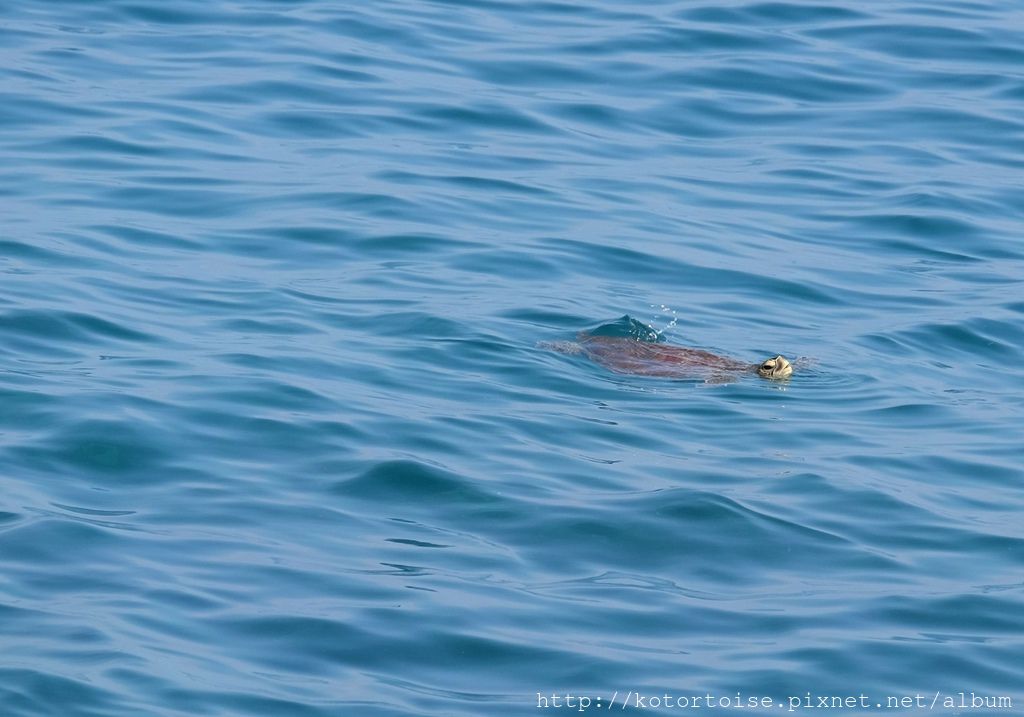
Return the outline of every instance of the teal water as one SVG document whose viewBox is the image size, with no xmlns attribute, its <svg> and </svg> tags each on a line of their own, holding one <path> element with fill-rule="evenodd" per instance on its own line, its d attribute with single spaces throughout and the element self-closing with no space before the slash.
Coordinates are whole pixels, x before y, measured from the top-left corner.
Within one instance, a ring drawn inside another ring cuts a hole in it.
<svg viewBox="0 0 1024 717">
<path fill-rule="evenodd" d="M 538 696 L 663 695 L 870 695 L 1008 695 L 1020 714 L 1024 686 L 1024 13 L 1015 2 L 579 2 L 240 0 L 29 2 L 5 4 L 0 20 L 0 707 L 3 717 L 530 715 L 579 713 L 577 708 L 538 707 Z M 540 347 L 627 314 L 651 326 L 662 340 L 753 361 L 778 353 L 807 362 L 782 385 L 751 377 L 724 385 L 628 376 Z M 743 709 L 742 714 L 790 714 L 776 707 Z M 632 714 L 684 713 L 633 705 Z"/>
</svg>

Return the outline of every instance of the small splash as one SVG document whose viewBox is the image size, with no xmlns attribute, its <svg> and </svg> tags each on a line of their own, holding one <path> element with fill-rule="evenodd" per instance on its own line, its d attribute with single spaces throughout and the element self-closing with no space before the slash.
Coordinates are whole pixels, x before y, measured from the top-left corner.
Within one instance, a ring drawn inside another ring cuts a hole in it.
<svg viewBox="0 0 1024 717">
<path fill-rule="evenodd" d="M 678 321 L 678 316 L 676 310 L 664 304 L 657 305 L 651 303 L 650 308 L 658 310 L 658 315 L 656 315 L 649 321 L 649 326 L 655 333 L 660 341 L 666 333 L 671 331 L 676 325 Z M 655 328 L 656 323 L 667 315 L 671 315 L 671 320 L 663 328 L 659 329 Z"/>
</svg>

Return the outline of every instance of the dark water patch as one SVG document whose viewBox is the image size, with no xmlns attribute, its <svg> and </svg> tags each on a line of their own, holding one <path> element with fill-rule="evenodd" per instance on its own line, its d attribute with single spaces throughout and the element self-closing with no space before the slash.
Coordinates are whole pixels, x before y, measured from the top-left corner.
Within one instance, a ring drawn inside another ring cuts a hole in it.
<svg viewBox="0 0 1024 717">
<path fill-rule="evenodd" d="M 281 137 L 330 139 L 339 139 L 363 136 L 364 132 L 357 130 L 346 113 L 335 112 L 317 112 L 294 110 L 267 112 L 261 118 L 261 127 L 270 130 L 269 135 Z"/>
<path fill-rule="evenodd" d="M 585 323 L 590 317 L 568 315 L 562 312 L 549 310 L 542 308 L 514 308 L 502 312 L 501 316 L 506 319 L 527 324 L 532 327 L 555 328 L 566 330 L 577 328 Z M 1024 313 L 1024 302 L 1019 309 Z"/>
<path fill-rule="evenodd" d="M 449 548 L 453 546 L 448 545 L 438 544 L 409 539 L 399 538 L 388 538 L 387 541 L 399 544 L 425 548 Z"/>
<path fill-rule="evenodd" d="M 885 24 L 872 22 L 815 29 L 806 32 L 815 37 L 848 43 L 854 46 L 890 54 L 897 57 L 919 60 L 934 60 L 973 63 L 1019 63 L 1024 57 L 1024 51 L 1013 45 L 1010 37 L 1005 44 L 994 40 L 992 36 L 977 30 L 926 23 L 914 24 Z"/>
<path fill-rule="evenodd" d="M 0 511 L 0 525 L 6 525 L 14 523 L 20 520 L 21 516 L 17 513 L 10 512 L 4 511 Z"/>
<path fill-rule="evenodd" d="M 246 233 L 264 239 L 269 251 L 285 256 L 289 254 L 285 247 L 308 245 L 333 249 L 342 252 L 361 238 L 359 234 L 349 229 L 329 224 L 310 224 L 306 225 L 271 227 L 255 227 Z"/>
<path fill-rule="evenodd" d="M 572 545 L 576 563 L 571 568 L 568 559 L 534 553 L 536 560 L 543 560 L 554 569 L 577 570 L 582 566 L 613 566 L 621 570 L 643 568 L 649 570 L 678 566 L 689 578 L 707 584 L 751 585 L 759 582 L 758 573 L 752 566 L 770 564 L 780 571 L 797 570 L 809 560 L 839 561 L 853 570 L 886 569 L 886 562 L 870 554 L 863 554 L 840 537 L 756 512 L 725 497 L 705 492 L 676 490 L 659 492 L 601 505 L 590 504 L 586 511 L 562 512 L 545 520 L 548 539 Z M 710 525 L 726 529 L 734 538 L 729 548 L 721 548 L 708 538 Z M 736 540 L 746 541 L 743 548 L 736 548 Z M 803 546 L 794 554 L 794 545 Z"/>
<path fill-rule="evenodd" d="M 464 252 L 450 263 L 452 269 L 508 279 L 539 280 L 555 281 L 566 274 L 566 268 L 556 261 L 538 256 L 524 256 L 517 252 L 497 250 L 489 250 Z"/>
<path fill-rule="evenodd" d="M 175 235 L 146 228 L 122 225 L 98 225 L 88 229 L 112 236 L 145 251 L 151 251 L 155 249 L 167 249 L 183 251 L 197 250 L 203 247 L 201 243 L 186 237 Z"/>
<path fill-rule="evenodd" d="M 896 333 L 896 341 L 902 341 L 918 350 L 928 351 L 940 361 L 946 356 L 968 357 L 996 362 L 1009 361 L 1020 355 L 1021 348 L 1024 344 L 1024 333 L 1016 326 L 1010 323 L 976 318 L 954 323 L 939 323 L 923 325 Z"/>
<path fill-rule="evenodd" d="M 107 169 L 125 169 L 133 167 L 149 171 L 156 171 L 164 167 L 157 160 L 180 162 L 188 159 L 233 162 L 248 161 L 244 156 L 209 149 L 204 147 L 170 146 L 165 142 L 152 141 L 148 143 L 134 142 L 104 137 L 86 135 L 66 138 L 26 147 L 25 150 L 45 156 L 48 163 L 60 165 L 65 164 L 84 168 Z M 138 163 L 141 157 L 152 162 L 144 164 Z"/>
<path fill-rule="evenodd" d="M 245 203 L 239 195 L 225 191 L 215 191 L 189 188 L 147 187 L 138 186 L 130 188 L 107 189 L 102 195 L 101 202 L 142 213 L 181 217 L 202 218 L 213 219 L 237 214 L 242 211 Z M 66 201 L 67 205 L 88 206 L 95 200 L 83 199 L 75 199 Z"/>
<path fill-rule="evenodd" d="M 392 182 L 429 185 L 434 184 L 479 191 L 491 194 L 520 194 L 538 196 L 552 196 L 552 193 L 547 191 L 542 188 L 519 182 L 496 178 L 479 176 L 432 176 L 407 172 L 400 172 L 390 171 L 380 174 L 381 178 Z"/>
<path fill-rule="evenodd" d="M 157 8 L 129 3 L 118 3 L 118 14 L 154 25 L 199 25 L 210 22 L 214 22 L 224 19 L 223 14 L 200 11 L 205 9 L 194 3 L 185 3 L 190 7 L 169 7 Z"/>
<path fill-rule="evenodd" d="M 561 86 L 574 87 L 600 81 L 600 76 L 592 71 L 574 64 L 549 61 L 533 60 L 507 61 L 509 60 L 491 61 L 483 60 L 472 64 L 472 70 L 481 80 L 499 85 L 557 87 Z"/>
<path fill-rule="evenodd" d="M 341 495 L 364 499 L 385 499 L 392 505 L 414 504 L 422 500 L 436 500 L 446 504 L 483 505 L 494 503 L 497 499 L 484 489 L 438 467 L 407 460 L 393 460 L 376 465 L 356 477 L 337 483 L 332 490 Z"/>
<path fill-rule="evenodd" d="M 417 209 L 417 204 L 399 197 L 391 195 L 357 192 L 334 192 L 325 194 L 303 195 L 294 198 L 301 203 L 319 206 L 333 207 L 340 210 L 358 213 L 381 218 L 401 218 L 414 213 Z"/>
<path fill-rule="evenodd" d="M 575 123 L 580 123 L 603 129 L 614 128 L 621 130 L 627 129 L 641 131 L 629 110 L 616 107 L 611 107 L 579 102 L 561 102 L 547 104 L 544 109 L 546 113 Z"/>
<path fill-rule="evenodd" d="M 237 146 L 239 142 L 236 134 L 218 128 L 213 122 L 215 118 L 199 116 L 191 116 L 187 118 L 168 118 L 154 121 L 152 125 L 152 136 L 160 138 L 184 138 L 204 142 L 217 142 Z M 215 155 L 213 158 L 229 162 L 245 161 L 246 157 L 231 155 Z M 196 177 L 196 183 L 203 183 L 203 178 Z M 212 182 L 217 180 L 207 179 Z M 172 144 L 180 144 L 179 141 Z"/>
<path fill-rule="evenodd" d="M 225 691 L 208 691 L 195 694 L 183 694 L 176 692 L 171 695 L 175 701 L 186 705 L 190 704 L 218 706 L 229 713 L 251 715 L 266 715 L 293 714 L 297 717 L 327 717 L 337 706 L 337 701 L 332 700 L 331 704 L 322 706 L 311 705 L 297 699 L 286 699 L 257 694 Z M 356 700 L 346 701 L 341 704 L 357 709 L 371 717 L 378 715 L 384 716 L 396 714 L 386 708 L 379 712 L 379 706 Z"/>
<path fill-rule="evenodd" d="M 5 708 L 12 717 L 24 715 L 56 714 L 65 711 L 68 705 L 75 705 L 76 712 L 84 717 L 99 717 L 110 714 L 112 710 L 123 710 L 129 707 L 114 694 L 85 680 L 55 675 L 34 668 L 0 668 L 0 674 L 7 685 L 16 685 L 16 687 L 3 687 Z"/>
<path fill-rule="evenodd" d="M 303 70 L 331 80 L 339 80 L 348 82 L 371 83 L 381 82 L 381 78 L 375 74 L 329 64 L 321 64 L 313 63 L 305 66 Z"/>
<path fill-rule="evenodd" d="M 88 516 L 109 517 L 117 517 L 131 515 L 136 511 L 110 510 L 103 510 L 93 509 L 81 506 L 72 506 L 53 503 L 54 507 L 74 513 Z"/>
<path fill-rule="evenodd" d="M 687 51 L 700 53 L 733 52 L 782 51 L 780 44 L 798 46 L 802 42 L 794 38 L 787 38 L 781 42 L 764 34 L 744 28 L 742 31 L 678 25 L 670 25 L 655 29 L 650 29 L 626 38 L 622 38 L 618 43 L 621 49 L 637 52 L 676 52 Z"/>
<path fill-rule="evenodd" d="M 870 16 L 851 8 L 800 3 L 767 2 L 763 3 L 751 3 L 729 8 L 704 6 L 684 11 L 681 16 L 691 20 L 713 24 L 736 24 L 745 25 L 752 21 L 782 23 L 788 26 L 799 24 L 820 24 L 844 21 L 862 20 Z"/>
<path fill-rule="evenodd" d="M 808 283 L 801 283 L 758 274 L 689 264 L 673 257 L 663 256 L 618 246 L 597 245 L 569 240 L 551 241 L 551 248 L 558 254 L 565 256 L 565 261 L 578 265 L 582 264 L 590 266 L 593 270 L 611 276 L 619 272 L 644 276 L 646 281 L 660 281 L 685 286 L 729 285 L 739 293 L 749 292 L 754 293 L 767 291 L 771 293 L 787 297 L 787 300 L 827 305 L 837 304 L 841 301 L 825 290 L 816 288 Z"/>
<path fill-rule="evenodd" d="M 699 87 L 726 88 L 730 91 L 753 95 L 763 95 L 777 99 L 807 103 L 819 103 L 836 102 L 849 103 L 862 102 L 868 99 L 882 100 L 889 91 L 866 78 L 860 78 L 838 71 L 800 66 L 786 67 L 776 65 L 769 69 L 762 70 L 748 67 L 731 67 L 709 68 L 687 73 L 687 79 Z"/>
<path fill-rule="evenodd" d="M 0 534 L 6 560 L 37 569 L 37 581 L 50 581 L 58 583 L 62 591 L 73 591 L 77 589 L 75 585 L 48 573 L 42 567 L 48 565 L 80 565 L 103 555 L 118 539 L 109 531 L 84 522 L 50 519 L 27 522 L 7 530 Z M 109 576 L 95 575 L 90 580 L 92 588 L 102 591 L 113 586 L 116 580 L 110 580 Z"/>
<path fill-rule="evenodd" d="M 534 133 L 547 133 L 551 131 L 550 126 L 525 112 L 516 110 L 510 107 L 488 103 L 478 103 L 469 107 L 460 107 L 429 104 L 415 108 L 415 115 L 429 121 L 436 131 L 449 132 L 454 128 L 460 128 L 467 132 L 476 133 L 486 128 L 490 131 L 498 130 Z"/>
<path fill-rule="evenodd" d="M 67 122 L 70 118 L 99 119 L 111 117 L 115 114 L 90 105 L 77 106 L 22 94 L 0 93 L 0 125 L 12 130 L 21 127 L 36 126 L 42 121 Z M 99 141 L 98 147 L 111 147 L 101 139 L 93 137 L 91 141 Z"/>
<path fill-rule="evenodd" d="M 251 410 L 262 409 L 308 413 L 325 413 L 337 409 L 337 403 L 326 396 L 299 386 L 279 383 L 262 379 L 248 378 L 243 385 L 234 390 L 224 389 L 216 392 L 217 399 L 226 403 L 244 405 Z"/>
<path fill-rule="evenodd" d="M 55 310 L 49 311 L 16 310 L 5 312 L 2 318 L 3 329 L 8 336 L 19 336 L 22 340 L 41 346 L 48 343 L 89 345 L 98 342 L 108 344 L 112 342 L 141 343 L 149 343 L 157 340 L 154 336 L 106 319 L 87 314 Z"/>
<path fill-rule="evenodd" d="M 0 261 L 9 263 L 11 259 L 16 259 L 40 264 L 45 263 L 52 265 L 74 262 L 74 260 L 63 256 L 61 253 L 30 244 L 18 241 L 0 240 Z"/>
<path fill-rule="evenodd" d="M 162 479 L 162 467 L 168 454 L 153 434 L 151 429 L 143 429 L 123 421 L 98 419 L 74 425 L 69 425 L 43 442 L 15 448 L 13 452 L 23 460 L 51 466 L 56 470 L 67 471 L 77 480 L 87 480 L 103 485 L 128 480 L 144 483 Z"/>
<path fill-rule="evenodd" d="M 166 157 L 171 153 L 165 148 L 101 136 L 91 135 L 81 135 L 74 137 L 70 137 L 29 148 L 43 151 L 54 154 L 69 154 L 76 155 L 81 152 L 153 158 Z"/>
<path fill-rule="evenodd" d="M 882 239 L 877 240 L 878 245 L 883 246 L 894 254 L 915 258 L 920 262 L 927 261 L 939 261 L 943 263 L 968 264 L 982 261 L 982 258 L 953 250 L 947 250 L 922 243 L 918 237 L 913 239 L 894 239 L 890 240 Z"/>
<path fill-rule="evenodd" d="M 369 332 L 370 337 L 400 337 L 405 344 L 414 339 L 449 339 L 469 336 L 469 328 L 454 318 L 431 315 L 416 311 L 383 311 L 370 316 L 350 317 L 345 320 L 346 325 Z"/>
<path fill-rule="evenodd" d="M 276 80 L 255 80 L 247 82 L 217 86 L 205 86 L 199 89 L 189 90 L 178 99 L 208 103 L 248 105 L 253 94 L 265 97 L 274 102 L 287 103 L 298 103 L 306 105 L 319 105 L 335 108 L 349 104 L 347 95 L 332 85 L 303 82 L 287 82 Z"/>
<path fill-rule="evenodd" d="M 288 617 L 283 615 L 230 620 L 218 620 L 214 626 L 216 631 L 235 641 L 235 650 L 240 652 L 245 644 L 251 645 L 250 659 L 271 668 L 308 674 L 331 674 L 331 663 L 355 661 L 364 644 L 373 639 L 364 629 L 335 620 L 297 617 Z"/>
<path fill-rule="evenodd" d="M 302 322 L 283 320 L 279 318 L 272 320 L 260 320 L 248 318 L 227 319 L 219 325 L 224 330 L 241 334 L 253 334 L 295 336 L 299 336 L 307 334 L 318 333 L 318 329 Z"/>
<path fill-rule="evenodd" d="M 976 636 L 987 636 L 1008 639 L 1021 634 L 1022 630 L 1015 614 L 1015 601 L 992 595 L 961 595 L 933 599 L 925 601 L 894 597 L 888 600 L 881 618 L 902 631 L 942 631 L 959 633 L 965 637 Z M 967 621 L 950 617 L 970 615 Z"/>
<path fill-rule="evenodd" d="M 910 214 L 886 215 L 876 214 L 852 218 L 856 223 L 873 232 L 911 238 L 931 242 L 947 242 L 959 246 L 976 242 L 980 233 L 978 228 L 963 221 L 948 217 L 934 216 L 925 216 Z"/>
</svg>

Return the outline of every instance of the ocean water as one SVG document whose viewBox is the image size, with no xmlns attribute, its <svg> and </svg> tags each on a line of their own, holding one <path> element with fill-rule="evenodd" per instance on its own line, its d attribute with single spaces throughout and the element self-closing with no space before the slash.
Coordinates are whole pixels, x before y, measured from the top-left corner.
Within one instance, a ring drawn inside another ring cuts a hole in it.
<svg viewBox="0 0 1024 717">
<path fill-rule="evenodd" d="M 0 707 L 3 717 L 545 715 L 616 710 L 636 714 L 1022 714 L 1024 688 L 1024 9 L 1009 1 L 892 2 L 471 0 L 174 0 L 6 2 L 0 18 Z M 629 314 L 662 339 L 752 361 L 777 353 L 803 360 L 788 383 L 748 377 L 726 384 L 627 376 L 543 347 Z M 857 697 L 857 705 L 818 710 L 817 697 Z M 714 705 L 684 709 L 682 700 L 711 693 Z M 997 699 L 996 709 L 973 710 L 971 699 Z"/>
</svg>

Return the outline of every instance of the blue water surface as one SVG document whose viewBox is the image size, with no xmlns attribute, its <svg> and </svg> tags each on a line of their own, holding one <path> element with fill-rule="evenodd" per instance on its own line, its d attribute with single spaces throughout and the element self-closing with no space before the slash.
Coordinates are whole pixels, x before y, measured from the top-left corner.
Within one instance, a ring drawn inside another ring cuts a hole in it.
<svg viewBox="0 0 1024 717">
<path fill-rule="evenodd" d="M 522 715 L 578 714 L 567 693 L 635 714 L 685 714 L 682 709 L 623 703 L 628 695 L 868 696 L 875 705 L 903 695 L 1009 697 L 991 716 L 1024 710 L 1024 8 L 996 0 L 867 2 L 547 0 L 173 0 L 30 0 L 3 4 L 0 20 L 0 707 L 3 717 Z M 725 384 L 628 376 L 544 347 L 629 313 L 662 339 L 754 362 L 775 353 L 804 358 L 788 383 L 743 377 Z M 742 714 L 790 714 L 787 705 L 743 709 Z M 879 713 L 873 706 L 829 710 L 835 716 Z"/>
</svg>

